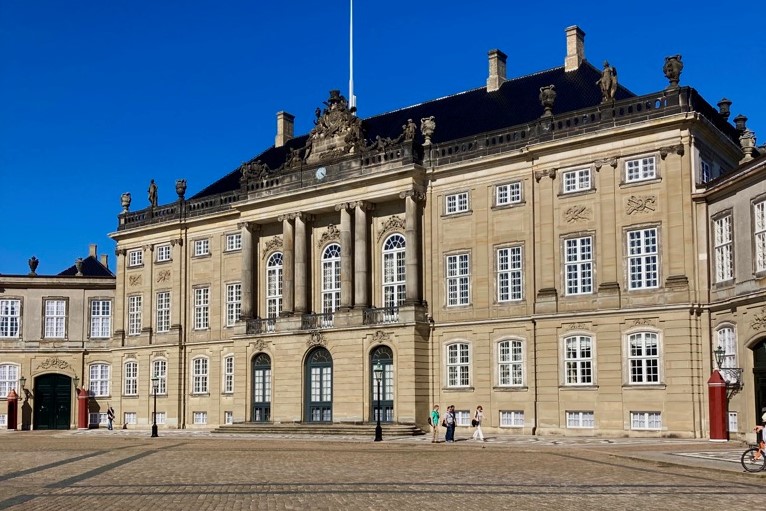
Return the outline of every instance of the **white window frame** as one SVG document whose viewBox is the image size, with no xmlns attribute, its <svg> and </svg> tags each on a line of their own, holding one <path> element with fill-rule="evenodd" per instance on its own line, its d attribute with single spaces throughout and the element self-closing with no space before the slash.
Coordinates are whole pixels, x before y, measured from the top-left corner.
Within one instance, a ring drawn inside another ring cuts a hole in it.
<svg viewBox="0 0 766 511">
<path fill-rule="evenodd" d="M 242 246 L 242 233 L 232 233 L 226 235 L 225 242 L 225 251 L 229 252 L 241 250 Z"/>
<path fill-rule="evenodd" d="M 199 239 L 194 241 L 194 257 L 200 257 L 210 255 L 210 240 L 206 238 L 204 239 Z"/>
<path fill-rule="evenodd" d="M 588 236 L 564 238 L 565 281 L 565 294 L 569 296 L 576 295 L 593 294 L 594 268 L 594 247 L 593 236 L 589 235 Z"/>
<path fill-rule="evenodd" d="M 209 394 L 209 359 L 206 357 L 195 357 L 192 361 L 192 394 Z"/>
<path fill-rule="evenodd" d="M 137 423 L 137 413 L 135 412 L 123 412 L 123 424 L 132 425 L 136 425 Z"/>
<path fill-rule="evenodd" d="M 49 339 L 64 339 L 66 336 L 67 310 L 67 300 L 60 298 L 46 298 L 44 301 L 44 338 Z"/>
<path fill-rule="evenodd" d="M 128 335 L 140 335 L 142 328 L 142 295 L 130 295 L 128 298 Z"/>
<path fill-rule="evenodd" d="M 137 267 L 143 265 L 143 249 L 132 249 L 127 252 L 128 267 Z"/>
<path fill-rule="evenodd" d="M 632 159 L 625 161 L 625 183 L 631 183 L 654 179 L 657 177 L 656 160 L 655 156 L 649 156 L 640 158 Z"/>
<path fill-rule="evenodd" d="M 224 411 L 224 424 L 232 424 L 234 423 L 233 418 L 233 411 Z"/>
<path fill-rule="evenodd" d="M 21 330 L 21 299 L 7 299 L 0 299 L 0 338 L 19 338 Z"/>
<path fill-rule="evenodd" d="M 283 252 L 274 252 L 268 257 L 266 268 L 266 306 L 267 318 L 276 318 L 281 314 L 282 310 L 283 269 Z"/>
<path fill-rule="evenodd" d="M 522 199 L 522 182 L 520 181 L 513 182 L 497 185 L 495 189 L 495 202 L 496 206 L 502 206 L 521 203 Z"/>
<path fill-rule="evenodd" d="M 158 291 L 156 297 L 156 333 L 165 333 L 170 331 L 171 325 L 171 291 Z"/>
<path fill-rule="evenodd" d="M 734 255 L 733 232 L 733 220 L 731 212 L 713 220 L 713 236 L 715 263 L 715 282 L 718 283 L 729 281 L 734 278 Z"/>
<path fill-rule="evenodd" d="M 661 351 L 660 336 L 657 332 L 649 331 L 636 331 L 626 335 L 627 346 L 626 351 L 628 359 L 628 384 L 633 385 L 655 385 L 661 383 Z"/>
<path fill-rule="evenodd" d="M 450 388 L 464 388 L 470 386 L 470 347 L 468 343 L 464 342 L 452 342 L 446 346 L 446 386 Z"/>
<path fill-rule="evenodd" d="M 8 424 L 8 417 L 7 413 L 0 413 L 0 428 L 4 429 L 7 428 Z"/>
<path fill-rule="evenodd" d="M 455 426 L 471 426 L 471 420 L 473 416 L 470 410 L 454 410 L 455 418 Z"/>
<path fill-rule="evenodd" d="M 712 179 L 712 172 L 713 168 L 712 164 L 708 161 L 700 157 L 700 182 L 704 184 Z"/>
<path fill-rule="evenodd" d="M 525 426 L 524 417 L 524 412 L 521 410 L 500 410 L 500 422 L 499 426 L 502 428 L 522 428 Z"/>
<path fill-rule="evenodd" d="M 111 337 L 111 326 L 112 300 L 100 299 L 91 299 L 90 335 L 91 338 L 103 339 Z"/>
<path fill-rule="evenodd" d="M 223 394 L 234 394 L 234 368 L 235 366 L 234 355 L 227 355 L 223 361 Z"/>
<path fill-rule="evenodd" d="M 105 363 L 93 363 L 89 365 L 89 392 L 92 397 L 110 397 L 110 365 Z"/>
<path fill-rule="evenodd" d="M 728 324 L 723 324 L 716 328 L 716 333 L 717 347 L 722 347 L 724 350 L 724 354 L 720 369 L 732 369 L 738 367 L 737 352 L 737 333 L 734 325 Z M 723 370 L 719 372 L 727 381 L 735 379 L 735 375 L 728 371 Z"/>
<path fill-rule="evenodd" d="M 383 244 L 382 253 L 382 278 L 383 304 L 385 308 L 397 307 L 403 304 L 406 298 L 406 238 L 401 233 L 394 233 L 387 237 Z"/>
<path fill-rule="evenodd" d="M 754 270 L 759 273 L 766 271 L 766 200 L 761 200 L 753 203 L 753 238 L 755 246 L 754 255 Z"/>
<path fill-rule="evenodd" d="M 727 431 L 732 432 L 738 432 L 738 411 L 729 410 L 728 415 L 728 421 L 727 425 L 728 427 Z"/>
<path fill-rule="evenodd" d="M 210 324 L 210 286 L 194 288 L 194 330 L 205 330 L 209 328 Z"/>
<path fill-rule="evenodd" d="M 89 412 L 89 425 L 94 426 L 107 424 L 108 419 L 106 411 L 102 413 L 100 412 Z"/>
<path fill-rule="evenodd" d="M 196 425 L 206 425 L 207 423 L 207 412 L 205 411 L 194 411 L 193 414 L 193 424 Z"/>
<path fill-rule="evenodd" d="M 19 395 L 21 392 L 19 385 L 19 378 L 20 366 L 16 364 L 4 363 L 0 365 L 0 399 L 5 399 L 9 393 L 11 389 L 16 390 Z"/>
<path fill-rule="evenodd" d="M 566 425 L 567 429 L 593 429 L 595 426 L 595 416 L 593 411 L 566 411 Z"/>
<path fill-rule="evenodd" d="M 654 431 L 658 431 L 662 430 L 662 415 L 660 411 L 630 411 L 630 429 L 639 431 L 643 430 Z"/>
<path fill-rule="evenodd" d="M 496 252 L 497 274 L 497 299 L 499 303 L 505 302 L 518 301 L 523 300 L 523 273 L 524 253 L 522 245 L 511 246 L 498 248 Z"/>
<path fill-rule="evenodd" d="M 524 366 L 525 362 L 524 341 L 517 339 L 505 339 L 497 342 L 497 378 L 498 386 L 503 387 L 522 387 L 524 384 Z"/>
<path fill-rule="evenodd" d="M 156 262 L 163 262 L 170 261 L 172 258 L 171 244 L 163 244 L 155 247 L 155 258 Z"/>
<path fill-rule="evenodd" d="M 134 360 L 130 360 L 125 362 L 123 366 L 124 386 L 124 395 L 129 396 L 134 396 L 138 395 L 138 362 Z"/>
<path fill-rule="evenodd" d="M 655 226 L 645 228 L 626 230 L 626 246 L 628 257 L 627 269 L 628 275 L 628 290 L 654 289 L 659 287 L 660 277 L 659 254 L 659 229 Z"/>
<path fill-rule="evenodd" d="M 337 243 L 331 243 L 326 246 L 322 252 L 321 267 L 321 293 L 322 313 L 327 314 L 334 313 L 336 309 L 340 306 L 341 290 L 341 246 Z"/>
<path fill-rule="evenodd" d="M 587 168 L 573 170 L 562 172 L 562 193 L 567 194 L 591 190 L 593 185 L 591 169 L 588 168 Z"/>
<path fill-rule="evenodd" d="M 465 306 L 470 304 L 470 254 L 469 252 L 447 255 L 445 259 L 446 272 L 446 302 L 448 307 Z"/>
<path fill-rule="evenodd" d="M 235 326 L 241 317 L 242 295 L 242 284 L 238 282 L 234 283 L 226 284 L 226 290 L 225 294 L 226 298 L 226 309 L 225 314 L 226 322 L 226 326 L 229 327 Z"/>
<path fill-rule="evenodd" d="M 463 213 L 469 211 L 469 193 L 467 191 L 451 194 L 445 196 L 445 214 L 448 215 Z"/>
<path fill-rule="evenodd" d="M 158 379 L 157 391 L 157 395 L 167 395 L 167 359 L 154 359 L 152 362 L 152 379 Z M 150 384 L 150 394 L 154 394 L 154 386 L 150 379 L 149 386 Z"/>
<path fill-rule="evenodd" d="M 164 425 L 167 423 L 166 416 L 166 412 L 162 411 L 157 411 L 154 415 L 154 419 L 157 425 Z"/>
<path fill-rule="evenodd" d="M 595 384 L 595 338 L 587 334 L 574 334 L 563 337 L 564 377 L 564 384 L 567 386 L 590 386 Z"/>
</svg>

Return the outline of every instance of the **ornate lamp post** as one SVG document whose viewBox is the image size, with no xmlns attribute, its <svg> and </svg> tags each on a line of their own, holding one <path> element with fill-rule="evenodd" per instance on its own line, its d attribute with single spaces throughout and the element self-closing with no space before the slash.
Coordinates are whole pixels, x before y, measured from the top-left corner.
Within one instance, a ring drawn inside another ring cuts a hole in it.
<svg viewBox="0 0 766 511">
<path fill-rule="evenodd" d="M 380 404 L 381 400 L 381 383 L 383 376 L 383 366 L 379 363 L 377 363 L 374 368 L 373 372 L 377 385 L 377 424 L 375 430 L 375 436 L 374 441 L 382 441 L 381 413 L 381 408 Z"/>
<path fill-rule="evenodd" d="M 156 421 L 157 395 L 159 384 L 160 378 L 155 376 L 151 379 L 154 396 L 154 408 L 153 417 L 152 432 L 151 437 L 158 437 L 158 430 Z"/>
<path fill-rule="evenodd" d="M 724 360 L 725 353 L 725 349 L 720 345 L 714 350 L 714 354 L 718 369 L 721 371 L 723 362 Z"/>
</svg>

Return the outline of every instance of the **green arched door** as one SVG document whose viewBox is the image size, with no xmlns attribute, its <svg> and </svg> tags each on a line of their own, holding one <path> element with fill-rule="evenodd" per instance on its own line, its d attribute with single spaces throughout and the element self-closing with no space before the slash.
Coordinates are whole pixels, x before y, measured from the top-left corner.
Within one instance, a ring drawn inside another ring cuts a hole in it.
<svg viewBox="0 0 766 511">
<path fill-rule="evenodd" d="M 34 400 L 34 429 L 38 430 L 59 429 L 69 429 L 71 422 L 72 381 L 70 377 L 59 374 L 46 374 L 36 378 L 33 392 Z"/>
<path fill-rule="evenodd" d="M 332 422 L 332 356 L 326 348 L 317 348 L 309 354 L 307 358 L 305 372 L 305 421 L 310 422 Z"/>
<path fill-rule="evenodd" d="M 379 410 L 381 422 L 393 422 L 394 418 L 394 400 L 393 395 L 394 383 L 394 376 L 393 353 L 390 347 L 384 346 L 378 346 L 371 354 L 370 364 L 371 370 L 371 416 L 375 422 L 377 420 Z M 374 367 L 379 364 L 382 366 L 383 371 L 381 380 L 379 386 L 374 373 Z M 380 388 L 380 394 L 377 393 Z"/>
<path fill-rule="evenodd" d="M 270 407 L 271 409 L 271 391 L 272 387 L 271 380 L 271 366 L 270 357 L 264 353 L 260 353 L 253 360 L 253 387 L 252 422 L 267 422 L 271 420 Z"/>
</svg>

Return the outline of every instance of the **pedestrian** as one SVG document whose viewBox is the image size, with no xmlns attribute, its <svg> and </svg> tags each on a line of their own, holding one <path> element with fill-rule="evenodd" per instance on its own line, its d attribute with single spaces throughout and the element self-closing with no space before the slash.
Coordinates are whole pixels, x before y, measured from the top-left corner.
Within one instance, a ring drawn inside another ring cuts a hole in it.
<svg viewBox="0 0 766 511">
<path fill-rule="evenodd" d="M 107 413 L 108 423 L 108 430 L 113 430 L 113 423 L 115 418 L 115 414 L 114 409 L 110 406 L 109 405 Z"/>
<path fill-rule="evenodd" d="M 444 424 L 446 428 L 445 438 L 445 442 L 450 443 L 454 442 L 455 427 L 456 425 L 455 420 L 454 405 L 449 405 L 445 414 Z"/>
<path fill-rule="evenodd" d="M 439 422 L 440 417 L 439 406 L 437 403 L 433 408 L 434 409 L 430 412 L 429 421 L 430 426 L 431 424 L 432 434 L 432 443 L 437 443 L 438 436 Z"/>
<path fill-rule="evenodd" d="M 481 427 L 481 423 L 483 419 L 483 409 L 480 404 L 476 409 L 472 423 L 475 428 L 472 439 L 476 440 L 485 441 Z"/>
</svg>

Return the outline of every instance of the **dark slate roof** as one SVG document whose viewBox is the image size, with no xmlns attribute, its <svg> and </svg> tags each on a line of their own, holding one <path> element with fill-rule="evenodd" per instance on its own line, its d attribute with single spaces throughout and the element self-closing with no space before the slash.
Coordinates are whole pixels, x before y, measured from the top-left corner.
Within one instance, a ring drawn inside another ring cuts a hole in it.
<svg viewBox="0 0 766 511">
<path fill-rule="evenodd" d="M 114 277 L 114 275 L 108 268 L 101 264 L 99 260 L 92 256 L 83 259 L 82 270 L 82 275 L 85 277 Z M 73 265 L 61 272 L 56 276 L 75 276 L 77 273 L 76 265 Z"/>
<path fill-rule="evenodd" d="M 539 119 L 544 110 L 539 101 L 540 87 L 554 85 L 557 94 L 553 110 L 554 115 L 595 106 L 601 103 L 601 93 L 598 83 L 602 72 L 585 61 L 576 71 L 566 72 L 564 66 L 506 81 L 497 91 L 487 92 L 485 87 L 474 89 L 363 119 L 362 123 L 366 139 L 375 140 L 376 136 L 395 138 L 399 136 L 408 118 L 419 124 L 421 118 L 435 116 L 436 128 L 432 140 L 435 144 L 526 123 Z M 260 160 L 274 170 L 283 164 L 290 150 L 304 147 L 308 134 L 288 141 L 282 148 L 271 147 L 250 161 Z M 233 191 L 239 188 L 240 170 L 236 169 L 197 193 L 192 199 Z M 616 101 L 636 96 L 620 84 L 616 93 Z"/>
</svg>

